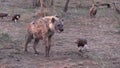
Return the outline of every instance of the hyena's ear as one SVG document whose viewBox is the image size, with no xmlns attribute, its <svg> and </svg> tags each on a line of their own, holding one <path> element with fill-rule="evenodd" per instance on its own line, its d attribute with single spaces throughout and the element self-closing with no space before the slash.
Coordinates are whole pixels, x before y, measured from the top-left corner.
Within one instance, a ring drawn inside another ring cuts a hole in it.
<svg viewBox="0 0 120 68">
<path fill-rule="evenodd" d="M 60 16 L 57 14 L 53 16 L 55 16 L 55 17 L 59 18 Z"/>
<path fill-rule="evenodd" d="M 52 18 L 51 21 L 53 24 L 55 22 L 55 18 Z"/>
</svg>

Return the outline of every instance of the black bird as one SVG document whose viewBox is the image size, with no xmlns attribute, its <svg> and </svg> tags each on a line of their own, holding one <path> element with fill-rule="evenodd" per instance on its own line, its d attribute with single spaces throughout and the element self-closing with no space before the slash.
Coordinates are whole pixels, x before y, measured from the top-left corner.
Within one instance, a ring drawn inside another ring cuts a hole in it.
<svg viewBox="0 0 120 68">
<path fill-rule="evenodd" d="M 80 38 L 76 40 L 78 41 L 74 42 L 77 44 L 78 48 L 82 47 L 83 48 L 86 44 L 87 46 L 87 39 L 83 38 Z M 78 50 L 81 51 L 81 49 Z"/>
<path fill-rule="evenodd" d="M 0 13 L 0 16 L 3 20 L 3 17 L 7 17 L 8 15 L 8 13 Z"/>
<path fill-rule="evenodd" d="M 12 17 L 12 21 L 16 22 L 14 23 L 18 22 L 19 18 L 20 20 L 20 14 L 16 14 Z"/>
</svg>

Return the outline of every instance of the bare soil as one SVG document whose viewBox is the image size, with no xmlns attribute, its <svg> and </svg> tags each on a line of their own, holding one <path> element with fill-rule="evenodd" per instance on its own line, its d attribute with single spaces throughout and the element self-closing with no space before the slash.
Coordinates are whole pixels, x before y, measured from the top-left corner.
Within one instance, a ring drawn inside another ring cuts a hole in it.
<svg viewBox="0 0 120 68">
<path fill-rule="evenodd" d="M 23 5 L 21 6 L 22 2 L 18 2 L 14 0 L 11 3 L 11 0 L 5 0 L 5 2 L 2 2 L 4 0 L 0 0 L 3 6 L 4 7 L 0 7 L 0 12 L 7 12 L 11 15 L 10 16 L 6 18 L 0 19 L 0 33 L 8 34 L 10 37 L 10 39 L 6 41 L 0 41 L 0 68 L 120 68 L 120 35 L 118 31 L 119 31 L 119 27 L 117 19 L 115 18 L 115 14 L 111 8 L 99 8 L 98 12 L 95 18 L 90 18 L 89 15 L 89 9 L 87 8 L 70 8 L 65 17 L 64 16 L 65 21 L 64 28 L 64 32 L 62 33 L 56 33 L 53 38 L 52 43 L 52 47 L 50 53 L 50 57 L 45 57 L 45 54 L 44 45 L 42 45 L 42 41 L 40 41 L 38 47 L 37 45 L 37 50 L 38 50 L 40 54 L 39 55 L 35 55 L 32 47 L 33 43 L 32 41 L 29 45 L 29 53 L 26 53 L 23 51 L 24 47 L 25 40 L 26 34 L 26 28 L 28 24 L 29 23 L 34 19 L 33 17 L 36 10 L 38 10 L 27 6 L 23 7 Z M 79 52 L 76 44 L 74 43 L 76 39 L 81 37 L 85 37 L 88 41 L 88 45 L 86 50 L 83 50 L 83 52 Z M 20 13 L 21 15 L 20 23 L 15 23 L 11 21 L 11 16 L 15 13 Z M 61 10 L 63 8 L 61 7 L 56 7 L 57 11 Z M 31 2 L 27 1 L 25 2 L 25 6 L 26 4 Z M 79 3 L 77 2 L 79 1 L 73 1 L 70 3 L 75 2 Z M 120 18 L 119 14 L 118 16 L 117 14 L 118 18 Z M 62 2 L 58 2 L 56 3 L 60 3 Z M 16 5 L 18 6 L 13 6 Z"/>
</svg>

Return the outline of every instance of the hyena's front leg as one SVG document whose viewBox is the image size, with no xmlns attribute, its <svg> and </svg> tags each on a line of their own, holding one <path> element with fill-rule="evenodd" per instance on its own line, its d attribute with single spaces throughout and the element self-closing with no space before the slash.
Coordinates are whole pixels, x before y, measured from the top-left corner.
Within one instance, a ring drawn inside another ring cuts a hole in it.
<svg viewBox="0 0 120 68">
<path fill-rule="evenodd" d="M 35 54 L 39 54 L 36 49 L 37 43 L 38 45 L 39 39 L 37 38 L 35 38 L 34 42 L 33 47 Z"/>
<path fill-rule="evenodd" d="M 27 37 L 27 41 L 25 42 L 25 46 L 24 51 L 28 52 L 26 51 L 28 51 L 27 48 L 28 44 L 30 43 L 33 38 L 33 35 L 32 34 L 28 34 Z"/>
<path fill-rule="evenodd" d="M 51 46 L 51 37 L 49 37 L 48 40 L 48 48 L 47 52 L 48 50 L 47 54 L 49 57 L 49 54 Z"/>
<path fill-rule="evenodd" d="M 43 44 L 45 47 L 45 56 L 48 57 L 48 40 L 49 39 L 45 38 L 43 40 L 44 43 Z"/>
</svg>

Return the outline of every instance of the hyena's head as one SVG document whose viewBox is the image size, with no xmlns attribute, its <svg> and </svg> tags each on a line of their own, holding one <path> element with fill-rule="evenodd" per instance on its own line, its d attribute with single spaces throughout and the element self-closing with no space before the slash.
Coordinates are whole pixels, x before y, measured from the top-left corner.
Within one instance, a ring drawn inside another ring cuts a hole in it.
<svg viewBox="0 0 120 68">
<path fill-rule="evenodd" d="M 51 30 L 54 30 L 58 32 L 63 32 L 64 30 L 63 26 L 64 22 L 64 20 L 59 18 L 60 17 L 54 16 L 48 16 L 47 19 L 48 17 L 50 21 L 49 21 L 48 25 Z"/>
</svg>

